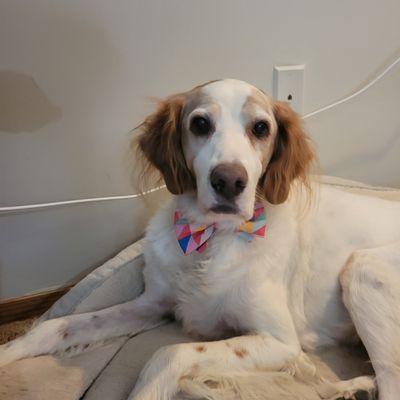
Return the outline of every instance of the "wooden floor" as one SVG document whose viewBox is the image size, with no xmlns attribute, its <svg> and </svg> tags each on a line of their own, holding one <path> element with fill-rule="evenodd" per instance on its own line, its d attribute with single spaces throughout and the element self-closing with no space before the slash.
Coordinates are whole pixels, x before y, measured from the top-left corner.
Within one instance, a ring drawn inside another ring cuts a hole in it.
<svg viewBox="0 0 400 400">
<path fill-rule="evenodd" d="M 18 321 L 29 318 L 36 317 L 42 314 L 52 306 L 54 302 L 55 302 L 72 288 L 74 284 L 69 284 L 59 288 L 15 298 L 12 298 L 4 300 L 0 300 L 0 324 L 9 323 L 9 322 Z"/>
<path fill-rule="evenodd" d="M 16 338 L 17 337 L 22 335 L 29 329 L 36 318 L 28 318 L 23 320 L 6 323 L 0 325 L 0 344 L 3 344 L 7 342 Z"/>
<path fill-rule="evenodd" d="M 17 298 L 13 298 L 0 301 L 0 345 L 14 339 L 19 336 L 23 335 L 31 326 L 38 317 L 51 307 L 53 303 L 70 290 L 73 284 L 69 284 L 60 288 L 46 291 Z"/>
</svg>

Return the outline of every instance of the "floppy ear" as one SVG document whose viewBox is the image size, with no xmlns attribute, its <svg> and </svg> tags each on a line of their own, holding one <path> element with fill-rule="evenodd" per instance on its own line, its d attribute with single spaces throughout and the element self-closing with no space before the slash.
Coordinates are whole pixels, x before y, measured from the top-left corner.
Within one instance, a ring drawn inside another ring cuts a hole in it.
<svg viewBox="0 0 400 400">
<path fill-rule="evenodd" d="M 314 152 L 311 146 L 309 138 L 303 131 L 300 117 L 285 103 L 276 101 L 273 105 L 273 109 L 278 128 L 275 145 L 275 149 L 271 159 L 267 167 L 262 183 L 262 189 L 265 196 L 268 201 L 273 204 L 279 204 L 284 202 L 288 197 L 290 190 L 290 186 L 293 180 L 297 179 L 308 186 L 308 174 L 311 163 L 314 158 Z"/>
<path fill-rule="evenodd" d="M 195 180 L 192 174 L 187 167 L 182 148 L 180 118 L 185 99 L 185 95 L 174 95 L 160 102 L 156 111 L 145 119 L 145 120 L 139 127 L 141 132 L 138 138 L 138 147 L 144 155 L 148 162 L 161 173 L 165 181 L 168 190 L 174 194 L 180 194 L 195 188 Z"/>
</svg>

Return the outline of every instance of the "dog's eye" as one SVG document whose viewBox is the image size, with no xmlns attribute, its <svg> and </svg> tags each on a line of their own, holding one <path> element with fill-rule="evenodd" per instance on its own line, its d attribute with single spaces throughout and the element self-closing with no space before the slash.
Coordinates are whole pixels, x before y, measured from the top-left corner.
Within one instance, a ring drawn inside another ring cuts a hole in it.
<svg viewBox="0 0 400 400">
<path fill-rule="evenodd" d="M 255 136 L 259 138 L 261 138 L 268 135 L 269 131 L 269 126 L 267 122 L 263 121 L 259 121 L 254 124 L 252 131 Z"/>
<path fill-rule="evenodd" d="M 191 130 L 194 134 L 202 136 L 202 135 L 206 135 L 210 132 L 211 128 L 211 126 L 210 122 L 207 118 L 199 116 L 198 117 L 194 117 L 191 122 L 190 127 Z"/>
</svg>

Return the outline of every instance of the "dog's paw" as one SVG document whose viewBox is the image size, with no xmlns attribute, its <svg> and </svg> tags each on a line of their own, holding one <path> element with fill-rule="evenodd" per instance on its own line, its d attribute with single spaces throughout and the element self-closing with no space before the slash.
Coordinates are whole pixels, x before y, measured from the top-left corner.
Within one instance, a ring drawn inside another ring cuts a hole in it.
<svg viewBox="0 0 400 400">
<path fill-rule="evenodd" d="M 65 348 L 67 346 L 66 339 L 66 324 L 62 318 L 46 321 L 37 326 L 23 336 L 5 344 L 0 346 L 0 367 L 8 364 L 19 359 L 41 355 L 54 353 Z"/>
<path fill-rule="evenodd" d="M 331 400 L 376 400 L 376 386 L 374 377 L 368 376 L 362 376 L 345 381 L 331 382 L 326 381 L 316 388 L 318 393 L 322 399 Z"/>
</svg>

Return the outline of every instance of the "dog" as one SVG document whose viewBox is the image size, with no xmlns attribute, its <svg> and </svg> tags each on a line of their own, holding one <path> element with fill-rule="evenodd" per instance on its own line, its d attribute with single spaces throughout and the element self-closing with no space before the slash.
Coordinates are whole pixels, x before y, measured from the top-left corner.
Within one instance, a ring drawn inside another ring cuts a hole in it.
<svg viewBox="0 0 400 400">
<path fill-rule="evenodd" d="M 182 323 L 183 329 L 199 341 L 164 347 L 156 352 L 143 370 L 130 398 L 137 400 L 172 399 L 179 391 L 206 398 L 256 398 L 246 394 L 245 377 L 269 372 L 278 374 L 289 369 L 313 384 L 320 398 L 334 398 L 363 391 L 371 394 L 377 384 L 381 400 L 398 400 L 400 389 L 400 205 L 394 202 L 352 194 L 309 180 L 315 157 L 312 143 L 304 132 L 300 118 L 286 103 L 275 101 L 255 87 L 243 81 L 225 79 L 205 83 L 187 92 L 174 95 L 160 102 L 156 111 L 139 126 L 138 148 L 147 163 L 146 173 L 159 172 L 173 196 L 170 202 L 157 212 L 148 225 L 144 250 L 145 266 L 144 270 L 145 290 L 137 299 L 96 312 L 68 316 L 43 322 L 24 336 L 0 347 L 0 365 L 29 356 L 59 352 L 69 347 L 142 331 L 156 326 L 171 313 Z M 316 371 L 306 352 L 352 340 L 355 334 L 361 340 L 368 353 L 376 374 L 376 379 L 366 376 L 336 383 L 318 381 Z M 261 396 L 257 398 L 285 398 Z"/>
</svg>

